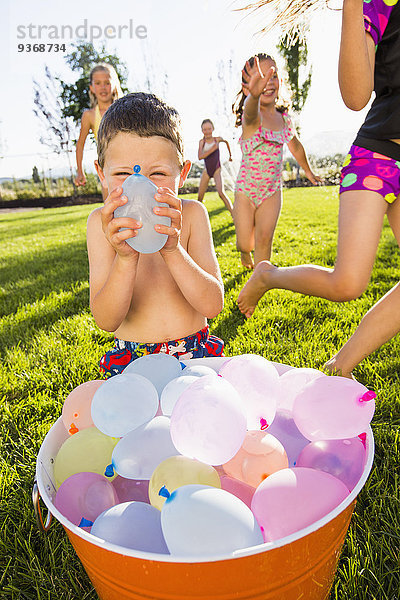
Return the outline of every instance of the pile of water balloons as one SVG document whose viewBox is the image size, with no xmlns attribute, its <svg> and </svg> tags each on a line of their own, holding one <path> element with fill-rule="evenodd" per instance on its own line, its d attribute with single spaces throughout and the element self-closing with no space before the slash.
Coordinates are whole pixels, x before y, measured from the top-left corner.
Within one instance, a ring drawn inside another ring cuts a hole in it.
<svg viewBox="0 0 400 600">
<path fill-rule="evenodd" d="M 289 368 L 280 375 L 275 364 L 260 356 L 249 354 L 220 360 L 218 372 L 209 366 L 195 364 L 187 366 L 168 354 L 143 356 L 129 365 L 124 372 L 105 381 L 94 380 L 80 385 L 68 395 L 61 416 L 70 436 L 61 446 L 53 464 L 56 489 L 55 506 L 71 522 L 103 540 L 131 549 L 182 556 L 204 557 L 230 554 L 236 550 L 283 538 L 310 525 L 337 507 L 357 484 L 363 472 L 366 457 L 365 432 L 375 410 L 375 394 L 356 381 L 324 374 L 314 369 Z"/>
</svg>

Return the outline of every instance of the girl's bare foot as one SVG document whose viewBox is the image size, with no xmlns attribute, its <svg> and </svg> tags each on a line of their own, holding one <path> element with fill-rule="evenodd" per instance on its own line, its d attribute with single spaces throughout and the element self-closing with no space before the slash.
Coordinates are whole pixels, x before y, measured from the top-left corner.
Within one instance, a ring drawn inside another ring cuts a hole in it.
<svg viewBox="0 0 400 600">
<path fill-rule="evenodd" d="M 340 376 L 355 380 L 355 378 L 352 372 L 341 368 L 337 363 L 335 357 L 333 357 L 324 364 L 323 369 L 331 374 L 331 375 Z"/>
<path fill-rule="evenodd" d="M 254 264 L 251 253 L 249 252 L 241 252 L 241 262 L 244 267 L 248 269 L 252 269 L 254 268 Z"/>
<path fill-rule="evenodd" d="M 256 266 L 252 275 L 240 293 L 237 300 L 240 311 L 248 318 L 250 318 L 254 312 L 256 305 L 265 292 L 270 289 L 268 282 L 271 271 L 277 269 L 277 268 L 268 261 L 260 261 Z"/>
</svg>

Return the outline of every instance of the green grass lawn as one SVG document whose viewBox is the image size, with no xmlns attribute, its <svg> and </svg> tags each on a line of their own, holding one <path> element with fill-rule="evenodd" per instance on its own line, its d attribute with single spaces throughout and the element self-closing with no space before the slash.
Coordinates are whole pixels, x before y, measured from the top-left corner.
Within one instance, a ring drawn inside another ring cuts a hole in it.
<svg viewBox="0 0 400 600">
<path fill-rule="evenodd" d="M 0 343 L 1 359 L 0 380 L 1 474 L 0 599 L 34 599 L 81 600 L 98 598 L 59 523 L 54 522 L 46 536 L 38 533 L 33 513 L 31 493 L 36 457 L 44 436 L 59 416 L 65 396 L 76 386 L 98 376 L 97 364 L 104 351 L 110 347 L 112 336 L 99 330 L 92 319 L 88 306 L 88 269 L 85 238 L 86 220 L 94 205 L 0 214 Z M 345 304 L 337 304 L 284 291 L 273 290 L 260 303 L 252 319 L 246 320 L 237 308 L 236 297 L 249 275 L 242 269 L 235 247 L 234 227 L 229 215 L 215 194 L 207 194 L 206 203 L 210 215 L 216 249 L 225 285 L 225 308 L 211 323 L 212 332 L 226 340 L 226 355 L 251 352 L 298 367 L 320 367 L 345 341 L 354 330 L 367 309 L 399 280 L 399 251 L 389 227 L 385 225 L 371 282 L 361 298 Z M 355 371 L 357 379 L 378 393 L 377 409 L 373 423 L 376 451 L 373 471 L 360 495 L 343 551 L 331 597 L 340 600 L 361 599 L 400 600 L 400 470 L 399 339 L 395 338 L 361 364 Z M 337 188 L 306 188 L 285 191 L 283 210 L 275 237 L 273 260 L 277 265 L 292 265 L 304 262 L 332 266 L 335 259 L 337 227 Z"/>
</svg>

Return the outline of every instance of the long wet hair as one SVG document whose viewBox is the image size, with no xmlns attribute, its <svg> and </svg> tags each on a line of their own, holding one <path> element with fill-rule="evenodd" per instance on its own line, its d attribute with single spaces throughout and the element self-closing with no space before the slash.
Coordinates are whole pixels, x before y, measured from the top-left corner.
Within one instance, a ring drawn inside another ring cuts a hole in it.
<svg viewBox="0 0 400 600">
<path fill-rule="evenodd" d="M 112 102 L 123 96 L 123 94 L 118 76 L 113 66 L 109 64 L 105 63 L 99 63 L 94 66 L 90 72 L 89 79 L 90 86 L 93 82 L 93 77 L 94 73 L 102 71 L 109 73 L 112 90 Z M 93 92 L 89 88 L 90 107 L 92 108 L 98 104 L 97 98 Z"/>
<path fill-rule="evenodd" d="M 256 16 L 257 22 L 267 23 L 257 33 L 264 34 L 278 27 L 282 37 L 286 37 L 294 42 L 299 36 L 302 37 L 304 30 L 309 24 L 314 14 L 322 9 L 341 10 L 329 7 L 329 0 L 254 0 L 241 7 L 234 10 L 246 12 L 246 16 Z"/>
<path fill-rule="evenodd" d="M 275 107 L 281 113 L 288 111 L 291 106 L 290 95 L 284 81 L 280 83 L 279 92 Z M 242 125 L 242 120 L 244 108 L 244 104 L 247 96 L 245 95 L 242 87 L 237 95 L 234 103 L 232 106 L 232 110 L 236 117 L 235 126 L 238 127 Z M 252 68 L 257 57 L 261 63 L 262 60 L 270 60 L 275 62 L 275 59 L 271 56 L 265 53 L 258 53 L 247 60 Z M 245 83 L 242 75 L 242 84 Z M 245 64 L 244 69 L 247 72 Z"/>
</svg>

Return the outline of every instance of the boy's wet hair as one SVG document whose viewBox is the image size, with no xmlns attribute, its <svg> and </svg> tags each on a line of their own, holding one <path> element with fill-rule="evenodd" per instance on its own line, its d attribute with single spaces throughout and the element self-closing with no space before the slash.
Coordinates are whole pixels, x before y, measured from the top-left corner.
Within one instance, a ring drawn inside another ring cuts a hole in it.
<svg viewBox="0 0 400 600">
<path fill-rule="evenodd" d="M 181 168 L 184 162 L 183 144 L 180 118 L 177 110 L 169 106 L 162 100 L 153 94 L 138 92 L 129 94 L 115 101 L 107 110 L 102 118 L 98 132 L 97 146 L 98 150 L 98 162 L 101 168 L 104 168 L 105 153 L 110 142 L 119 132 L 133 133 L 141 137 L 161 136 L 171 141 L 176 147 Z"/>
</svg>

